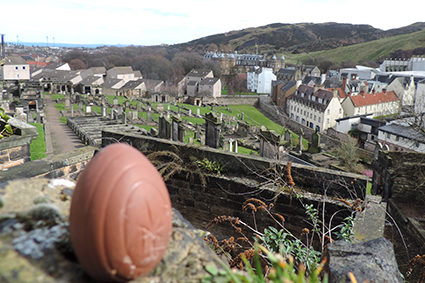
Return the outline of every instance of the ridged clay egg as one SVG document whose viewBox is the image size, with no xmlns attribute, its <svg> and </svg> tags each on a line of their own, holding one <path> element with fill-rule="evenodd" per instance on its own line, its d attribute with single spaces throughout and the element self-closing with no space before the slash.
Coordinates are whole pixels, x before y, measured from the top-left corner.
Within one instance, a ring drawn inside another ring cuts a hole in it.
<svg viewBox="0 0 425 283">
<path fill-rule="evenodd" d="M 127 144 L 115 143 L 104 148 L 95 155 L 80 175 L 72 197 L 69 221 L 71 242 L 78 260 L 86 272 L 93 278 L 102 282 L 125 282 L 146 274 L 154 268 L 160 262 L 167 247 L 171 233 L 172 226 L 171 205 L 169 194 L 166 186 L 160 174 L 150 161 L 138 150 Z"/>
</svg>

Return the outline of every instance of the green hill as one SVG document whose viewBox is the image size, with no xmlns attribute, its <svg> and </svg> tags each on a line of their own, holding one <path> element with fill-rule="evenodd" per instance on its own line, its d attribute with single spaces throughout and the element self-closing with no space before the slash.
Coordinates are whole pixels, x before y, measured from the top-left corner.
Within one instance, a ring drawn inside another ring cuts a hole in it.
<svg viewBox="0 0 425 283">
<path fill-rule="evenodd" d="M 326 50 L 308 53 L 297 54 L 285 53 L 286 60 L 290 63 L 295 63 L 299 60 L 303 61 L 309 58 L 318 58 L 320 57 L 325 58 L 337 63 L 350 60 L 355 62 L 359 62 L 363 60 L 380 61 L 390 56 L 390 54 L 398 50 L 413 50 L 417 48 L 425 48 L 425 29 L 417 32 L 389 37 L 359 44 L 341 47 L 329 50 Z"/>
</svg>

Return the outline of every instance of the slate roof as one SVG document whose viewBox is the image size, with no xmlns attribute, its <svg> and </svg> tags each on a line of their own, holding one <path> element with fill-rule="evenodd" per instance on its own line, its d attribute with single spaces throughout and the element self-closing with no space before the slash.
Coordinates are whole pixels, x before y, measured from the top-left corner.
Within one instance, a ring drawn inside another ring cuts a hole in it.
<svg viewBox="0 0 425 283">
<path fill-rule="evenodd" d="M 382 103 L 386 103 L 394 101 L 399 101 L 399 99 L 395 93 L 394 91 L 387 91 L 386 93 L 382 92 L 376 93 L 375 94 L 371 93 L 362 95 L 356 95 L 350 96 L 350 98 L 355 106 L 356 107 L 360 107 L 369 105 L 373 105 Z"/>
<path fill-rule="evenodd" d="M 338 90 L 338 94 L 340 98 L 346 98 L 347 96 L 343 89 L 340 87 L 336 88 L 327 88 L 327 90 L 332 91 L 333 89 L 337 89 Z"/>
<path fill-rule="evenodd" d="M 290 90 L 290 89 L 296 85 L 296 82 L 294 81 L 290 81 L 288 82 L 283 86 L 281 88 L 282 91 L 286 92 Z"/>
<path fill-rule="evenodd" d="M 320 89 L 314 93 L 314 87 L 303 85 L 301 85 L 295 93 L 295 94 L 291 96 L 291 99 L 293 99 L 301 102 L 306 105 L 309 104 L 310 106 L 319 110 L 322 112 L 326 109 L 330 102 L 333 97 L 333 95 L 331 91 L 324 89 Z M 323 103 L 319 103 L 319 98 L 321 98 Z M 304 93 L 304 97 L 301 96 L 301 93 Z M 315 100 L 312 99 L 313 95 L 315 98 Z"/>
<path fill-rule="evenodd" d="M 104 67 L 91 67 L 90 69 L 92 70 L 94 74 L 102 74 L 102 75 L 106 74 L 106 68 Z"/>
<path fill-rule="evenodd" d="M 121 67 L 114 67 L 113 69 L 116 73 L 117 74 L 130 74 L 134 73 L 134 72 L 131 66 L 123 66 Z M 111 68 L 109 71 L 112 70 Z"/>
<path fill-rule="evenodd" d="M 134 89 L 141 85 L 142 84 L 144 84 L 144 81 L 142 79 L 138 79 L 140 80 L 128 81 L 123 87 L 122 85 L 122 89 Z"/>
<path fill-rule="evenodd" d="M 105 81 L 102 85 L 104 87 L 110 88 L 114 86 L 122 81 L 122 79 L 109 79 Z"/>
<path fill-rule="evenodd" d="M 100 79 L 100 77 L 98 76 L 87 76 L 87 77 L 83 79 L 80 83 L 81 84 L 86 85 L 90 85 L 94 83 Z"/>
<path fill-rule="evenodd" d="M 208 75 L 211 71 L 212 70 L 198 69 L 194 69 L 190 71 L 186 76 L 191 77 L 204 77 Z"/>
<path fill-rule="evenodd" d="M 2 60 L 2 64 L 4 61 L 4 65 L 28 65 L 28 63 L 20 56 L 8 56 L 3 59 L 5 60 Z"/>
<path fill-rule="evenodd" d="M 411 127 L 408 125 L 403 125 L 395 123 L 391 123 L 384 126 L 379 127 L 378 131 L 381 131 L 396 135 L 402 137 L 417 141 L 419 141 L 425 144 L 425 140 L 424 135 L 416 131 Z"/>
<path fill-rule="evenodd" d="M 207 79 L 203 79 L 200 83 L 200 85 L 213 85 L 217 83 L 219 79 L 220 78 L 205 78 Z"/>
</svg>

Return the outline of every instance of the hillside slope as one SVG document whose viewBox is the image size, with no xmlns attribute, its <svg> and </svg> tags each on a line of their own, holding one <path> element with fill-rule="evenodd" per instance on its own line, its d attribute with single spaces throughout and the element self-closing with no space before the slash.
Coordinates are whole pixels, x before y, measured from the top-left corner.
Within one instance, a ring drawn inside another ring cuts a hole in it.
<svg viewBox="0 0 425 283">
<path fill-rule="evenodd" d="M 295 54 L 300 53 L 306 53 L 332 49 L 345 46 L 362 43 L 389 37 L 416 32 L 425 29 L 425 23 L 416 23 L 405 27 L 384 31 L 373 27 L 369 25 L 358 25 L 329 22 L 320 24 L 309 23 L 287 24 L 277 23 L 259 27 L 246 29 L 208 36 L 185 43 L 176 46 L 188 50 L 208 50 L 211 44 L 218 46 L 226 46 L 230 49 L 236 50 L 241 53 L 247 53 L 255 51 L 257 44 L 262 53 L 286 53 L 290 52 Z"/>
</svg>

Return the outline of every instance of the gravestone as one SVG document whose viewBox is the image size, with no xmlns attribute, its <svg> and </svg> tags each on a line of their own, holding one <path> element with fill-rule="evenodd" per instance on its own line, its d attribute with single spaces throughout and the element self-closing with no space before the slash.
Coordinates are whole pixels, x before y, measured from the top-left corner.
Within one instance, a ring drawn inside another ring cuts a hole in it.
<svg viewBox="0 0 425 283">
<path fill-rule="evenodd" d="M 151 136 L 157 137 L 158 135 L 158 130 L 155 128 L 151 128 L 150 132 Z"/>
<path fill-rule="evenodd" d="M 85 109 L 84 108 L 84 105 L 82 101 L 80 101 L 78 105 L 78 109 L 81 110 Z"/>
<path fill-rule="evenodd" d="M 128 110 L 130 109 L 130 101 L 128 100 L 126 100 L 124 104 L 125 109 Z"/>
<path fill-rule="evenodd" d="M 320 135 L 317 131 L 317 128 L 313 134 L 312 133 L 311 139 L 311 143 L 309 143 L 308 153 L 319 153 L 321 151 L 320 144 Z"/>
<path fill-rule="evenodd" d="M 75 97 L 75 104 L 79 104 L 81 102 L 81 98 L 80 94 L 76 94 Z"/>
<path fill-rule="evenodd" d="M 105 106 L 101 106 L 101 115 L 102 117 L 106 117 L 107 115 L 107 108 Z"/>
<path fill-rule="evenodd" d="M 34 114 L 30 112 L 29 112 L 27 116 L 27 122 L 30 123 L 34 123 Z"/>
<path fill-rule="evenodd" d="M 245 117 L 243 116 L 245 116 L 243 111 L 242 113 L 241 111 L 241 120 L 244 121 Z"/>
<path fill-rule="evenodd" d="M 219 148 L 220 135 L 221 131 L 221 122 L 217 116 L 214 112 L 210 112 L 205 115 L 205 125 L 206 129 L 205 140 L 205 145 L 206 145 L 213 148 Z"/>
<path fill-rule="evenodd" d="M 277 156 L 278 158 L 278 148 L 280 139 L 280 135 L 278 135 L 275 131 L 271 130 L 267 130 L 264 126 L 261 126 L 260 133 L 259 132 L 260 140 L 260 150 L 259 155 L 262 157 L 270 158 L 275 160 Z"/>
<path fill-rule="evenodd" d="M 92 112 L 92 104 L 91 103 L 88 105 L 86 105 L 85 114 L 91 114 Z"/>
<path fill-rule="evenodd" d="M 242 137 L 247 137 L 248 135 L 249 128 L 249 124 L 245 122 L 241 121 L 238 121 L 237 124 L 238 125 L 237 130 L 237 134 Z"/>
<path fill-rule="evenodd" d="M 113 106 L 118 106 L 119 102 L 118 97 L 114 97 L 113 100 Z"/>
<path fill-rule="evenodd" d="M 117 109 L 117 115 L 120 116 L 123 114 L 123 106 L 121 105 L 119 105 Z"/>
<path fill-rule="evenodd" d="M 138 112 L 142 111 L 142 105 L 141 101 L 137 101 L 136 106 L 137 111 L 140 111 Z"/>
<path fill-rule="evenodd" d="M 197 114 L 195 115 L 200 116 L 200 108 L 197 108 Z"/>
<path fill-rule="evenodd" d="M 170 111 L 170 105 L 167 105 L 167 110 Z"/>
<path fill-rule="evenodd" d="M 127 123 L 127 115 L 125 111 L 124 110 L 121 117 L 122 118 L 122 122 L 125 126 Z"/>
<path fill-rule="evenodd" d="M 152 121 L 152 114 L 149 110 L 147 113 L 146 111 L 146 119 L 147 123 L 151 123 Z"/>
<path fill-rule="evenodd" d="M 189 145 L 190 144 L 194 144 L 194 138 L 193 137 L 189 137 L 188 140 Z"/>
<path fill-rule="evenodd" d="M 71 117 L 74 117 L 74 104 L 71 104 Z"/>
<path fill-rule="evenodd" d="M 192 115 L 192 109 L 189 109 L 188 114 L 189 117 L 193 116 Z"/>
<path fill-rule="evenodd" d="M 132 113 L 132 118 L 133 120 L 137 120 L 139 118 L 138 115 L 138 111 L 137 110 L 133 110 Z"/>
<path fill-rule="evenodd" d="M 194 139 L 197 140 L 200 138 L 200 132 L 199 131 L 195 131 L 194 134 Z"/>
<path fill-rule="evenodd" d="M 18 119 L 23 122 L 27 122 L 27 114 L 25 113 L 21 113 L 20 115 L 19 113 Z"/>
<path fill-rule="evenodd" d="M 65 98 L 65 103 L 64 107 L 65 109 L 69 109 L 71 104 L 70 100 L 70 96 L 68 95 L 66 95 Z"/>
<path fill-rule="evenodd" d="M 158 134 L 160 138 L 166 139 L 170 140 L 172 136 L 172 123 L 166 117 L 162 116 L 159 117 L 158 132 L 159 132 Z"/>
<path fill-rule="evenodd" d="M 159 112 L 164 112 L 164 105 L 162 104 L 157 104 L 157 106 L 156 110 Z"/>
<path fill-rule="evenodd" d="M 304 133 L 302 128 L 300 128 L 299 140 L 298 142 L 297 149 L 300 153 L 301 152 L 304 150 L 303 144 L 302 142 Z"/>
<path fill-rule="evenodd" d="M 172 140 L 175 141 L 182 141 L 180 140 L 179 139 L 179 126 L 181 125 L 182 121 L 182 119 L 180 117 L 174 116 L 172 118 Z"/>
</svg>

